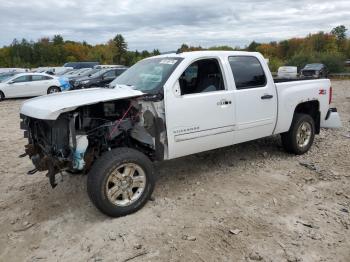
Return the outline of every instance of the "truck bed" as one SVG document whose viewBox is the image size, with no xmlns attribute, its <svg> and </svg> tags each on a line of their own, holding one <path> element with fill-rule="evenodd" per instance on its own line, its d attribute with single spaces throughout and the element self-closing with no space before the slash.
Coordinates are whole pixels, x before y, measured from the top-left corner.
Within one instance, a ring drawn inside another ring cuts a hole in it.
<svg viewBox="0 0 350 262">
<path fill-rule="evenodd" d="M 300 104 L 304 102 L 313 101 L 317 101 L 319 107 L 319 111 L 321 115 L 321 120 L 325 119 L 327 112 L 329 108 L 329 95 L 331 84 L 329 79 L 296 79 L 291 82 L 288 78 L 287 81 L 275 81 L 275 85 L 277 90 L 278 96 L 278 109 L 279 115 L 276 126 L 275 133 L 282 133 L 288 131 L 293 117 L 295 108 Z"/>
</svg>

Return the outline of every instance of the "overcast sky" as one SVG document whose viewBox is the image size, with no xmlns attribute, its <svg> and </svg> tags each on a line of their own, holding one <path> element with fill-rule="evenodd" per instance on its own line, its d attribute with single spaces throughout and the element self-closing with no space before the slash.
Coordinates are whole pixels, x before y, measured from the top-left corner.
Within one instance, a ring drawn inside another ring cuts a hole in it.
<svg viewBox="0 0 350 262">
<path fill-rule="evenodd" d="M 14 38 L 34 40 L 46 36 L 51 37 L 56 34 L 61 34 L 66 39 L 80 41 L 84 40 L 92 44 L 103 43 L 120 32 L 126 39 L 130 50 L 138 50 L 158 48 L 162 51 L 175 50 L 183 43 L 207 47 L 215 45 L 244 46 L 253 40 L 260 41 L 278 40 L 300 36 L 304 36 L 310 32 L 329 31 L 334 27 L 341 24 L 350 27 L 350 0 L 291 0 L 287 1 L 277 0 L 254 0 L 250 1 L 236 0 L 172 0 L 172 2 L 157 0 L 21 0 L 0 0 L 0 46 L 10 44 Z"/>
</svg>

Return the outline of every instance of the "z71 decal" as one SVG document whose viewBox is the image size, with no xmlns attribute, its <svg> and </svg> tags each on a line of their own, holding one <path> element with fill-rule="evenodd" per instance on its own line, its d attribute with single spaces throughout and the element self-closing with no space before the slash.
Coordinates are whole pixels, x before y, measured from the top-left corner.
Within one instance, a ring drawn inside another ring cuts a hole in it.
<svg viewBox="0 0 350 262">
<path fill-rule="evenodd" d="M 319 95 L 326 95 L 327 94 L 327 90 L 325 89 L 320 89 L 319 91 Z"/>
</svg>

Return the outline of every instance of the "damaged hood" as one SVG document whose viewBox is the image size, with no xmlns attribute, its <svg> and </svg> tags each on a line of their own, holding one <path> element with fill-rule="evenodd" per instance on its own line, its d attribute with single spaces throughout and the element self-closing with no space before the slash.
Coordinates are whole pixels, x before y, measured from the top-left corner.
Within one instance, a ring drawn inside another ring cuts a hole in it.
<svg viewBox="0 0 350 262">
<path fill-rule="evenodd" d="M 26 116 L 44 120 L 56 120 L 59 116 L 62 113 L 74 110 L 81 106 L 95 104 L 100 102 L 104 102 L 121 99 L 141 96 L 145 94 L 140 91 L 129 88 L 117 88 L 113 89 L 99 88 L 92 88 L 90 89 L 85 89 L 53 94 L 42 96 L 25 101 L 22 105 L 20 113 Z"/>
</svg>

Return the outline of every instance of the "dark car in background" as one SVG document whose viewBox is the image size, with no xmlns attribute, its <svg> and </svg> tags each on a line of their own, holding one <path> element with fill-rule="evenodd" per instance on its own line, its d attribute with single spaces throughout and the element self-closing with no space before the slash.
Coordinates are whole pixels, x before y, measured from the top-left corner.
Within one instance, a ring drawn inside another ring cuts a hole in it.
<svg viewBox="0 0 350 262">
<path fill-rule="evenodd" d="M 105 87 L 116 78 L 119 76 L 129 68 L 125 67 L 117 67 L 119 68 L 104 69 L 100 70 L 93 74 L 89 76 L 83 77 L 76 79 L 74 83 L 71 83 L 73 89 L 91 88 L 96 87 Z"/>
<path fill-rule="evenodd" d="M 93 69 L 89 69 L 76 73 L 78 74 L 73 74 L 67 77 L 69 78 L 67 79 L 74 80 L 84 77 L 90 76 L 98 72 L 99 70 L 100 72 L 100 69 L 96 69 L 92 68 Z"/>
<path fill-rule="evenodd" d="M 322 78 L 327 78 L 329 72 L 327 68 L 324 64 L 318 63 L 314 63 L 312 64 L 308 64 L 301 70 L 300 74 L 300 78 L 317 78 L 315 79 Z"/>
<path fill-rule="evenodd" d="M 64 64 L 63 67 L 72 67 L 74 69 L 89 68 L 93 68 L 95 66 L 101 64 L 98 62 L 68 62 Z"/>
</svg>

